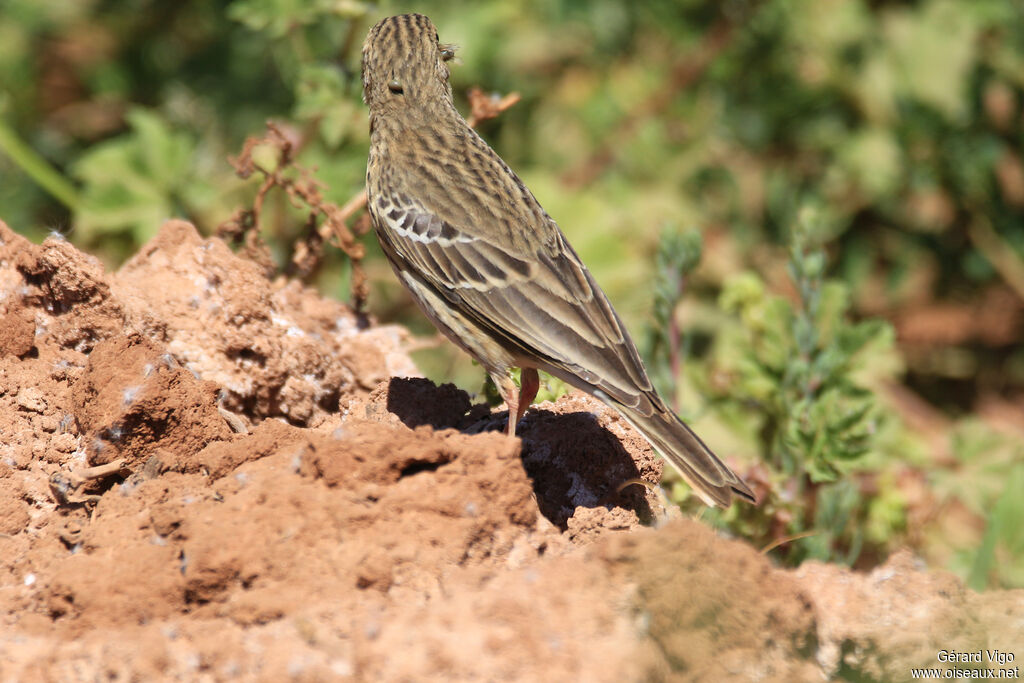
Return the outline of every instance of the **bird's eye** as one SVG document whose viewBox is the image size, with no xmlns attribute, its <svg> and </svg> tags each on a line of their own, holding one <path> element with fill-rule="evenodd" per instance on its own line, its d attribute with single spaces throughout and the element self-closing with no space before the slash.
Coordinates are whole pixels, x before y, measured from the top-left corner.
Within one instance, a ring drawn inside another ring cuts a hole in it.
<svg viewBox="0 0 1024 683">
<path fill-rule="evenodd" d="M 450 45 L 442 45 L 440 51 L 441 59 L 446 62 L 452 60 L 455 56 L 455 50 L 454 46 Z"/>
<path fill-rule="evenodd" d="M 401 94 L 405 91 L 401 83 L 398 79 L 392 79 L 388 84 L 388 88 L 392 93 Z"/>
</svg>

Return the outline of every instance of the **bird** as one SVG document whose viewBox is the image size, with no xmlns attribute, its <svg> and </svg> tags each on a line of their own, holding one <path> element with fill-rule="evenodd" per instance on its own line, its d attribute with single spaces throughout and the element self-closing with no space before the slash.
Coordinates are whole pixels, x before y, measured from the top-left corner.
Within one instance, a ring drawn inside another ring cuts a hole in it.
<svg viewBox="0 0 1024 683">
<path fill-rule="evenodd" d="M 370 142 L 367 169 L 367 210 L 382 249 L 395 274 L 439 331 L 481 364 L 493 380 L 510 410 L 506 433 L 514 437 L 517 424 L 538 393 L 539 369 L 596 397 L 617 410 L 679 473 L 706 505 L 729 507 L 734 494 L 756 504 L 755 494 L 663 401 L 651 382 L 628 331 L 600 287 L 559 228 L 522 181 L 489 145 L 470 127 L 455 107 L 448 69 L 456 47 L 440 42 L 437 28 L 427 16 L 412 13 L 383 18 L 370 29 L 362 49 L 362 93 L 369 112 Z M 518 390 L 510 374 L 513 367 L 521 370 Z"/>
</svg>

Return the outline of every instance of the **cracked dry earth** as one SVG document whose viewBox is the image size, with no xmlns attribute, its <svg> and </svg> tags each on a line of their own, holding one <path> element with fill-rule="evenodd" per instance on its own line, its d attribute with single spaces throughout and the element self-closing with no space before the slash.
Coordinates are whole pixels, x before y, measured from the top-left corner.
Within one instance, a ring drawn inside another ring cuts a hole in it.
<svg viewBox="0 0 1024 683">
<path fill-rule="evenodd" d="M 581 393 L 532 408 L 516 440 L 498 433 L 504 418 L 455 388 L 421 379 L 405 352 L 407 332 L 394 326 L 359 327 L 350 311 L 295 282 L 271 278 L 216 239 L 203 239 L 189 223 L 172 221 L 115 274 L 62 239 L 32 245 L 0 222 L 0 681 L 255 680 L 722 681 L 904 680 L 911 666 L 932 666 L 937 649 L 1007 648 L 1006 633 L 1024 633 L 1023 592 L 972 593 L 951 575 L 927 571 L 905 552 L 867 575 L 813 562 L 793 571 L 779 570 L 753 548 L 665 510 L 656 494 L 638 485 L 615 491 L 628 478 L 658 481 L 662 463 L 616 415 Z"/>
</svg>

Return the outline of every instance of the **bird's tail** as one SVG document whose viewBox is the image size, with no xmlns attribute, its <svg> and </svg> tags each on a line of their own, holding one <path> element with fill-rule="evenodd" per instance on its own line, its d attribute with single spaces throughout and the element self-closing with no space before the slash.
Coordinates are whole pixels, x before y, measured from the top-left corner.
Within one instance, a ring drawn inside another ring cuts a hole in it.
<svg viewBox="0 0 1024 683">
<path fill-rule="evenodd" d="M 633 425 L 668 462 L 672 464 L 703 501 L 710 506 L 729 507 L 734 493 L 753 503 L 757 502 L 754 494 L 744 482 L 709 449 L 704 443 L 680 418 L 663 406 L 654 406 L 654 411 L 650 414 L 619 404 L 615 401 L 609 401 L 627 421 Z"/>
</svg>

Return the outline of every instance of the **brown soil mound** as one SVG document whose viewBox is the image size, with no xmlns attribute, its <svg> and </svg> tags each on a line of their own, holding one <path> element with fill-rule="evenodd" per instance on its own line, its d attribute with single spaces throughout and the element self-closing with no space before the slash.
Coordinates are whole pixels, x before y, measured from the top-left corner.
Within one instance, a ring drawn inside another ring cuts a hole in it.
<svg viewBox="0 0 1024 683">
<path fill-rule="evenodd" d="M 514 441 L 497 432 L 505 418 L 450 385 L 439 387 L 419 377 L 403 350 L 406 334 L 394 326 L 360 329 L 350 311 L 293 282 L 276 282 L 215 239 L 203 240 L 189 224 L 174 220 L 115 275 L 62 240 L 32 245 L 0 223 L 0 680 L 702 680 L 903 680 L 912 666 L 934 666 L 938 650 L 1013 649 L 999 637 L 1024 629 L 1024 596 L 1019 593 L 972 594 L 950 576 L 925 573 L 903 555 L 867 576 L 815 563 L 787 573 L 741 542 L 725 540 L 694 521 L 674 520 L 652 490 L 618 486 L 631 478 L 658 481 L 662 464 L 616 414 L 580 393 L 532 409 Z"/>
</svg>

